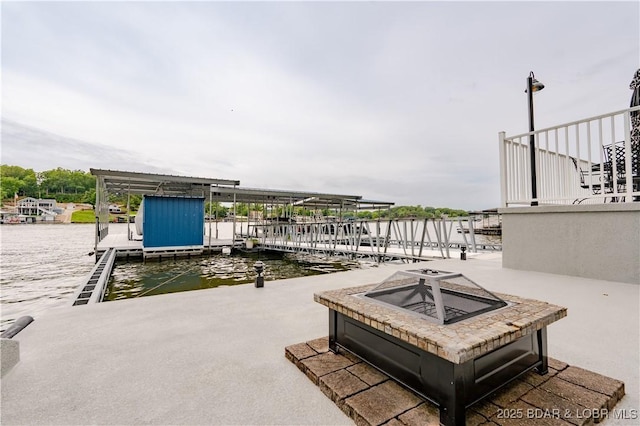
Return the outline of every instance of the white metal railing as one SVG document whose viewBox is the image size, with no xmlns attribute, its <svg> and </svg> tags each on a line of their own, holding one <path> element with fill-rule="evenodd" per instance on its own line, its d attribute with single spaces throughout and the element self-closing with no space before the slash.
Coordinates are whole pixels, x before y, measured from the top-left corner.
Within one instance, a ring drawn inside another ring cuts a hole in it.
<svg viewBox="0 0 640 426">
<path fill-rule="evenodd" d="M 358 257 L 367 257 L 382 261 L 386 258 L 395 258 L 417 260 L 433 257 L 451 258 L 449 249 L 459 249 L 463 247 L 473 253 L 480 251 L 498 251 L 502 248 L 500 242 L 482 242 L 477 240 L 475 218 L 470 217 L 427 219 L 400 219 L 356 220 L 343 222 L 321 221 L 294 223 L 253 224 L 248 227 L 248 238 L 256 237 L 263 248 L 286 251 L 315 253 L 319 252 L 350 255 Z"/>
<path fill-rule="evenodd" d="M 631 141 L 631 113 L 640 113 L 640 106 L 509 137 L 503 131 L 499 134 L 501 185 L 501 198 L 503 207 L 518 205 L 531 205 L 534 201 L 541 205 L 614 202 L 630 202 L 640 200 L 640 177 L 638 173 L 639 144 Z M 532 187 L 530 149 L 530 135 L 534 135 L 537 197 L 532 198 Z"/>
</svg>

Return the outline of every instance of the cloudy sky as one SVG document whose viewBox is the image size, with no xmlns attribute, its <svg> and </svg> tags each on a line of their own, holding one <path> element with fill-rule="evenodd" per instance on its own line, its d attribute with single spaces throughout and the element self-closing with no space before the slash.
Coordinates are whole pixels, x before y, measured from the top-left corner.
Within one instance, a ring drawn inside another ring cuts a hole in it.
<svg viewBox="0 0 640 426">
<path fill-rule="evenodd" d="M 528 131 L 526 79 L 530 71 L 547 87 L 535 95 L 536 129 L 628 108 L 631 92 L 628 85 L 640 63 L 640 2 L 71 2 L 5 2 L 1 3 L 2 71 L 2 162 L 41 171 L 59 167 L 84 170 L 98 168 L 241 180 L 241 186 L 352 194 L 407 205 L 479 209 L 499 206 L 498 131 L 516 134 Z"/>
</svg>

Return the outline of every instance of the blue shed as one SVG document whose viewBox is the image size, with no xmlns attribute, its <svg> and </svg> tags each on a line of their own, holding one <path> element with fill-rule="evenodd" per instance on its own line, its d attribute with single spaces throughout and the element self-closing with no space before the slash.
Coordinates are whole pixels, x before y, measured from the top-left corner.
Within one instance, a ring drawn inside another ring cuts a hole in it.
<svg viewBox="0 0 640 426">
<path fill-rule="evenodd" d="M 204 197 L 177 197 L 148 195 L 143 198 L 143 248 L 192 248 L 197 247 L 202 248 L 204 243 Z"/>
</svg>

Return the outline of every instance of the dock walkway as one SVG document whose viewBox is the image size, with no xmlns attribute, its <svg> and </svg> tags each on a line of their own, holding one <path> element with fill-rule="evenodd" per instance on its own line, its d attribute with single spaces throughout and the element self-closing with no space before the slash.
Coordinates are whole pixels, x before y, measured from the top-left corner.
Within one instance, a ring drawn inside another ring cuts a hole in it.
<svg viewBox="0 0 640 426">
<path fill-rule="evenodd" d="M 400 260 L 409 262 L 424 261 L 451 256 L 458 256 L 462 243 L 451 242 L 446 245 L 425 243 L 422 249 L 416 244 L 403 247 L 399 244 L 389 247 L 357 246 L 347 243 L 311 243 L 286 241 L 281 239 L 277 241 L 271 240 L 256 244 L 256 248 L 293 253 L 306 253 L 362 259 L 370 259 L 376 261 L 387 261 Z M 143 257 L 142 240 L 129 240 L 126 234 L 108 234 L 98 245 L 97 253 L 98 257 L 111 248 L 116 249 L 118 258 L 129 257 Z M 206 237 L 204 241 L 204 253 L 211 253 L 220 252 L 227 247 L 241 248 L 245 246 L 244 238 L 236 240 L 234 245 L 233 239 L 215 239 Z M 468 256 L 473 257 L 475 253 L 468 253 Z"/>
<path fill-rule="evenodd" d="M 98 258 L 107 250 L 110 248 L 116 249 L 118 258 L 127 257 L 143 257 L 143 249 L 141 237 L 138 236 L 139 239 L 129 239 L 126 233 L 110 233 L 98 243 L 97 254 Z M 234 245 L 233 239 L 209 239 L 208 237 L 204 239 L 204 246 L 203 250 L 205 253 L 216 252 L 221 252 L 224 247 L 243 247 L 245 243 L 241 240 L 236 240 Z"/>
<path fill-rule="evenodd" d="M 0 421 L 3 425 L 38 424 L 282 424 L 326 425 L 353 424 L 349 418 L 285 357 L 285 347 L 326 335 L 328 330 L 328 313 L 325 307 L 313 301 L 314 292 L 379 282 L 399 269 L 412 269 L 417 265 L 382 264 L 378 267 L 339 273 L 267 282 L 260 290 L 251 284 L 170 294 L 89 305 L 52 309 L 37 319 L 14 338 L 20 342 L 20 362 L 2 378 L 2 409 Z M 452 259 L 428 262 L 429 267 L 463 273 L 489 290 L 548 301 L 568 308 L 569 316 L 550 326 L 548 332 L 549 356 L 625 382 L 626 395 L 615 407 L 630 413 L 640 407 L 639 365 L 640 361 L 640 286 L 621 283 L 506 269 L 502 268 L 500 253 L 488 253 L 467 261 Z M 605 420 L 604 425 L 637 425 L 636 420 Z"/>
</svg>

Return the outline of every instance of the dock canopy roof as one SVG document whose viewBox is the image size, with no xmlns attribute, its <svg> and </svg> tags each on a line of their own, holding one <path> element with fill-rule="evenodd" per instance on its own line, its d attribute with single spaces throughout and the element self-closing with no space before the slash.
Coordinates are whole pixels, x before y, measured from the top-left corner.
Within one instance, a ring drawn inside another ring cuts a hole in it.
<svg viewBox="0 0 640 426">
<path fill-rule="evenodd" d="M 90 169 L 91 174 L 97 177 L 100 182 L 108 192 L 113 194 L 117 193 L 124 194 L 129 193 L 143 195 L 174 195 L 197 196 L 208 196 L 210 185 L 218 185 L 237 186 L 241 182 L 237 180 L 217 179 L 159 174 L 142 173 L 111 170 L 94 169 Z"/>
<path fill-rule="evenodd" d="M 361 196 L 284 190 L 249 188 L 239 188 L 240 180 L 218 179 L 109 170 L 91 168 L 90 173 L 98 178 L 97 185 L 112 194 L 164 195 L 177 196 L 202 196 L 214 202 L 267 204 L 276 205 L 294 205 L 312 209 L 337 208 L 351 210 L 388 208 L 395 204 L 390 202 L 363 200 Z"/>
<path fill-rule="evenodd" d="M 363 200 L 361 196 L 297 191 L 251 188 L 211 187 L 212 201 L 233 203 L 234 202 L 263 204 L 286 205 L 293 205 L 312 209 L 335 208 L 340 208 L 351 210 L 370 208 L 387 208 L 395 203 L 388 202 L 370 201 Z"/>
</svg>

